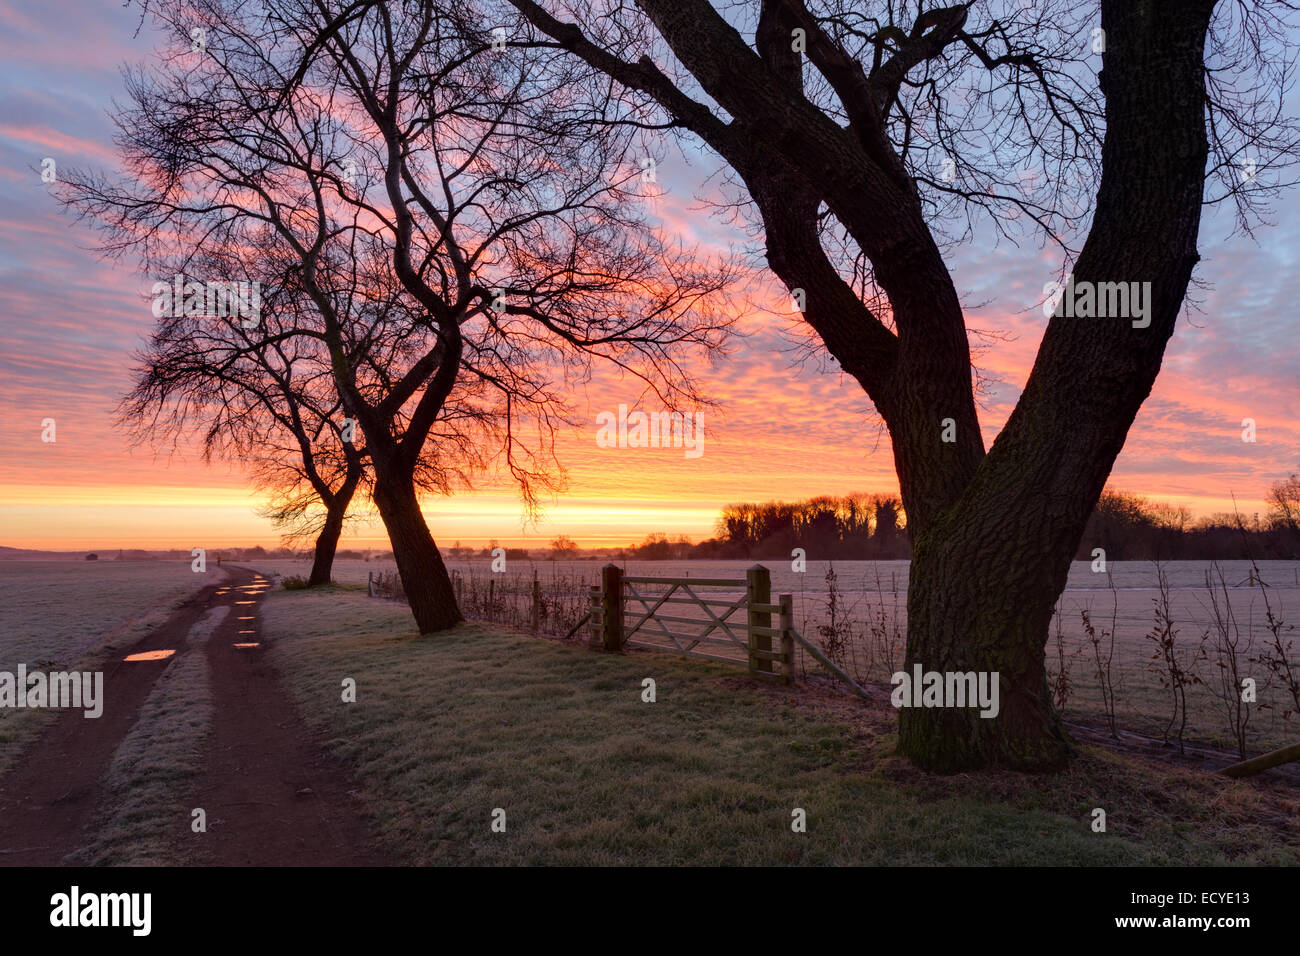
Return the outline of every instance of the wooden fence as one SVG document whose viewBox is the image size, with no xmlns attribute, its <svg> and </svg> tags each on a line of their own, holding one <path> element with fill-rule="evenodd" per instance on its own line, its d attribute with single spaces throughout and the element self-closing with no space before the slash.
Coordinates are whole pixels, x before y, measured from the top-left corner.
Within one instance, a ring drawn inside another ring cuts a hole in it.
<svg viewBox="0 0 1300 956">
<path fill-rule="evenodd" d="M 587 626 L 590 647 L 618 652 L 629 645 L 747 666 L 753 676 L 791 684 L 795 675 L 796 645 L 857 695 L 870 701 L 874 698 L 812 642 L 803 637 L 793 625 L 793 596 L 785 593 L 772 603 L 769 569 L 758 564 L 747 570 L 745 579 L 675 578 L 625 575 L 620 567 L 610 564 L 601 569 L 601 585 L 588 587 L 588 614 L 579 617 L 582 606 L 581 585 L 575 580 L 571 599 L 545 598 L 535 569 L 530 580 L 502 580 L 498 588 L 495 574 L 489 576 L 486 589 L 471 581 L 468 590 L 462 574 L 452 571 L 458 604 L 481 619 L 534 631 L 549 630 L 570 639 Z M 369 575 L 370 595 L 401 596 L 397 575 L 379 576 Z"/>
</svg>

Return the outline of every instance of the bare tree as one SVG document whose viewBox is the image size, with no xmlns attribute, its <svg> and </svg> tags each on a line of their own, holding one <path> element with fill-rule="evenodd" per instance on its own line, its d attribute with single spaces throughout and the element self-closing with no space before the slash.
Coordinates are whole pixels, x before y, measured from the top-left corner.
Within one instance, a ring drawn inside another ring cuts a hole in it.
<svg viewBox="0 0 1300 956">
<path fill-rule="evenodd" d="M 565 389 L 589 375 L 596 361 L 610 362 L 670 406 L 700 401 L 685 363 L 688 355 L 720 349 L 730 318 L 714 306 L 729 274 L 664 243 L 641 213 L 640 166 L 631 161 L 636 125 L 606 122 L 592 70 L 553 50 L 502 46 L 471 3 L 407 2 L 397 14 L 384 3 L 355 3 L 336 13 L 308 0 L 268 0 L 254 4 L 201 0 L 153 4 L 150 9 L 173 39 L 161 66 L 129 76 L 130 107 L 116 114 L 128 176 L 120 181 L 84 174 L 68 178 L 65 200 L 109 230 L 108 252 L 266 243 L 295 260 L 294 278 L 314 307 L 316 325 L 283 334 L 313 338 L 325 349 L 344 412 L 358 422 L 374 472 L 373 500 L 385 524 L 408 601 L 421 633 L 444 630 L 461 620 L 451 582 L 420 508 L 417 474 L 428 441 L 458 387 L 477 395 L 481 419 L 501 441 L 497 460 L 518 481 L 527 506 L 554 481 L 553 429 L 573 420 Z M 370 353 L 370 322 L 401 331 L 381 336 L 388 353 Z"/>
<path fill-rule="evenodd" d="M 1300 531 L 1300 476 L 1293 474 L 1287 479 L 1273 483 L 1268 493 L 1269 515 L 1271 525 L 1276 530 L 1295 534 Z"/>
<path fill-rule="evenodd" d="M 340 402 L 327 361 L 321 362 L 322 351 L 310 339 L 285 337 L 277 333 L 297 325 L 295 304 L 286 285 L 276 284 L 260 260 L 238 262 L 208 253 L 175 267 L 199 270 L 159 282 L 155 308 L 160 320 L 146 348 L 136 354 L 135 385 L 121 403 L 120 414 L 135 443 L 178 443 L 182 435 L 201 429 L 203 457 L 235 457 L 249 465 L 262 489 L 272 497 L 267 513 L 288 530 L 290 539 L 314 536 L 314 559 L 308 586 L 329 584 L 334 556 L 352 500 L 366 477 L 365 450 L 354 439 L 355 425 L 339 415 Z M 227 283 L 242 282 L 258 291 L 266 281 L 268 298 L 255 302 L 255 314 L 207 315 L 207 307 L 186 309 L 185 289 L 207 288 L 193 275 L 224 276 Z"/>
<path fill-rule="evenodd" d="M 759 0 L 716 7 L 705 0 L 638 0 L 636 7 L 611 1 L 511 0 L 543 37 L 618 81 L 625 112 L 693 133 L 726 162 L 758 216 L 768 265 L 802 303 L 802 317 L 840 367 L 861 384 L 889 429 L 913 551 L 908 602 L 908 664 L 941 671 L 997 671 L 1003 704 L 995 719 L 981 719 L 973 709 L 913 708 L 900 713 L 900 751 L 922 766 L 945 771 L 996 763 L 1030 770 L 1061 767 L 1069 749 L 1045 683 L 1044 654 L 1051 615 L 1089 515 L 1159 368 L 1194 270 L 1202 202 L 1234 201 L 1247 229 L 1253 203 L 1275 192 L 1295 154 L 1295 130 L 1281 109 L 1292 59 L 1285 50 L 1288 4 L 1170 0 L 1103 0 L 1080 9 L 1058 2 L 964 2 L 944 6 L 859 0 Z M 985 450 L 974 398 L 970 337 L 943 250 L 971 238 L 980 222 L 1013 237 L 1036 232 L 1061 250 L 1077 288 L 1136 282 L 1150 294 L 1140 322 L 1118 309 L 1087 320 L 1057 306 L 1017 406 L 992 447 Z"/>
</svg>

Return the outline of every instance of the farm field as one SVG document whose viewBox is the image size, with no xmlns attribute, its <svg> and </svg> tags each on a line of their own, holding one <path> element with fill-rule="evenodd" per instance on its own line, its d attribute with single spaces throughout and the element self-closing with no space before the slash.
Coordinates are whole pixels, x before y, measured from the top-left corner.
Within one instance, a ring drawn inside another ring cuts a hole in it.
<svg viewBox="0 0 1300 956">
<path fill-rule="evenodd" d="M 1094 649 L 1083 627 L 1082 612 L 1087 612 L 1097 632 L 1115 630 L 1110 672 L 1117 727 L 1162 738 L 1171 716 L 1171 690 L 1163 682 L 1155 645 L 1149 638 L 1160 593 L 1156 566 L 1151 562 L 1111 562 L 1109 576 L 1093 573 L 1088 562 L 1074 562 L 1047 648 L 1049 674 L 1065 674 L 1069 689 L 1062 708 L 1068 720 L 1104 724 L 1106 716 L 1095 656 L 1111 654 L 1107 637 Z M 796 627 L 862 682 L 888 685 L 890 675 L 903 666 L 908 561 L 808 563 L 806 572 L 791 572 L 788 562 L 763 561 L 772 573 L 772 594 L 792 593 Z M 527 627 L 534 572 L 546 604 L 545 631 L 563 635 L 587 612 L 587 587 L 599 583 L 601 561 L 511 561 L 505 573 L 493 574 L 487 558 L 447 563 L 463 584 L 462 604 L 468 617 Z M 1213 637 L 1215 612 L 1205 577 L 1214 569 L 1209 562 L 1170 562 L 1161 566 L 1168 582 L 1169 611 L 1180 653 L 1201 682 L 1188 686 L 1186 740 L 1228 750 L 1236 747 L 1225 710 Z M 1252 583 L 1250 562 L 1228 561 L 1217 564 L 1228 589 L 1213 593 L 1221 607 L 1230 607 L 1244 673 L 1257 679 L 1259 708 L 1252 709 L 1247 729 L 1248 747 L 1258 752 L 1294 742 L 1300 723 L 1292 698 L 1266 668 L 1249 660 L 1265 650 L 1269 638 L 1263 589 Z M 1300 561 L 1272 561 L 1259 564 L 1271 608 L 1296 658 L 1300 654 Z M 630 576 L 742 579 L 755 561 L 620 562 Z M 364 588 L 369 574 L 396 574 L 390 562 L 342 560 L 335 562 L 334 579 L 341 584 Z M 271 560 L 252 563 L 265 574 L 307 575 L 309 562 Z M 818 674 L 818 665 L 801 651 L 801 670 Z M 712 590 L 710 596 L 738 597 L 742 591 Z M 835 606 L 832 613 L 829 574 L 834 573 Z M 661 593 L 652 586 L 639 586 L 642 595 Z M 678 607 L 676 613 L 691 615 L 693 609 Z M 488 582 L 493 582 L 491 605 L 487 597 Z"/>
<path fill-rule="evenodd" d="M 189 561 L 124 561 L 102 560 L 94 562 L 56 561 L 0 561 L 0 613 L 6 625 L 0 633 L 0 664 L 47 662 L 61 666 L 72 665 L 107 636 L 130 630 L 120 635 L 124 642 L 149 626 L 150 614 L 173 604 L 179 598 L 225 576 L 215 565 L 202 574 L 193 572 Z"/>
<path fill-rule="evenodd" d="M 226 573 L 211 565 L 204 574 L 194 573 L 188 561 L 0 561 L 0 670 L 13 672 L 20 663 L 41 670 L 92 670 L 107 654 L 136 641 L 165 618 L 182 598 L 224 577 Z M 0 775 L 5 771 L 19 752 L 56 713 L 50 710 L 0 709 Z"/>
</svg>

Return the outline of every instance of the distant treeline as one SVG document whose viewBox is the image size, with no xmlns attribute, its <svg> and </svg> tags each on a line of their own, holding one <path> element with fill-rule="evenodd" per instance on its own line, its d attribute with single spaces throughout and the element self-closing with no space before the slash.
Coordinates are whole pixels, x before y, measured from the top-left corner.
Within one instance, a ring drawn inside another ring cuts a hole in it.
<svg viewBox="0 0 1300 956">
<path fill-rule="evenodd" d="M 1091 560 L 1094 548 L 1104 548 L 1107 560 L 1171 560 L 1300 559 L 1300 479 L 1295 476 L 1272 487 L 1268 496 L 1269 510 L 1264 514 L 1217 513 L 1194 521 L 1188 509 L 1154 501 L 1131 493 L 1108 490 L 1103 493 L 1087 526 L 1076 557 Z"/>
<path fill-rule="evenodd" d="M 270 549 L 260 546 L 243 547 L 205 548 L 206 557 L 213 560 L 219 557 L 224 561 L 234 561 L 260 559 L 310 559 L 313 552 L 309 549 L 295 549 L 284 547 Z M 111 559 L 129 561 L 192 560 L 193 552 L 189 549 L 146 550 L 142 549 L 119 549 L 115 556 L 109 552 L 95 555 L 93 559 Z M 372 556 L 377 559 L 385 555 L 391 560 L 392 552 L 375 553 L 341 549 L 336 552 L 336 557 L 345 559 L 370 560 Z M 86 555 L 86 559 L 92 559 L 91 555 Z"/>
<path fill-rule="evenodd" d="M 716 537 L 694 544 L 683 538 L 672 541 L 662 534 L 650 535 L 643 544 L 625 549 L 625 557 L 641 559 L 788 559 L 795 548 L 803 548 L 809 560 L 879 560 L 911 557 L 905 515 L 898 497 L 878 494 L 854 494 L 842 497 L 822 496 L 801 501 L 729 504 L 718 517 Z M 1107 560 L 1300 559 L 1300 477 L 1293 476 L 1270 487 L 1266 515 L 1219 513 L 1194 521 L 1189 510 L 1119 490 L 1104 491 L 1081 539 L 1076 558 L 1090 561 L 1096 548 L 1104 549 Z"/>
<path fill-rule="evenodd" d="M 567 535 L 556 538 L 547 550 L 504 548 L 507 559 L 553 558 L 566 559 L 620 558 L 646 560 L 729 559 L 788 559 L 795 548 L 803 548 L 808 560 L 881 560 L 910 558 L 905 513 L 896 495 L 859 493 L 841 497 L 821 496 L 801 501 L 728 504 L 719 514 L 715 537 L 694 544 L 682 535 L 673 540 L 663 534 L 651 534 L 640 544 L 621 549 L 583 550 Z M 1300 477 L 1294 475 L 1271 485 L 1265 514 L 1218 513 L 1194 521 L 1189 510 L 1123 491 L 1107 489 L 1100 498 L 1079 545 L 1075 558 L 1092 561 L 1095 548 L 1103 548 L 1107 560 L 1171 560 L 1300 559 Z M 310 558 L 310 551 L 256 547 L 207 550 L 210 558 L 219 554 L 227 561 L 263 558 Z M 188 550 L 152 551 L 125 549 L 116 554 L 120 561 L 191 557 Z M 462 547 L 459 541 L 446 551 L 451 559 L 492 558 L 497 541 L 484 548 Z M 335 555 L 341 559 L 392 562 L 392 553 L 342 549 Z"/>
<path fill-rule="evenodd" d="M 682 537 L 672 543 L 664 535 L 651 535 L 642 545 L 627 549 L 625 556 L 640 559 L 699 559 L 789 558 L 794 548 L 803 548 L 811 560 L 885 559 L 908 558 L 910 551 L 900 499 L 889 495 L 854 494 L 842 497 L 821 496 L 803 501 L 730 504 L 721 509 L 715 537 L 693 545 Z"/>
</svg>

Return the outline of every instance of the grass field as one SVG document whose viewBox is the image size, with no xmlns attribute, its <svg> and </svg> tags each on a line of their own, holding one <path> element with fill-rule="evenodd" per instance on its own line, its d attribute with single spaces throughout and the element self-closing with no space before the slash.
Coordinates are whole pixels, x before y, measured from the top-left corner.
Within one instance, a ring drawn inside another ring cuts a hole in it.
<svg viewBox="0 0 1300 956">
<path fill-rule="evenodd" d="M 932 778 L 894 756 L 896 712 L 804 691 L 753 685 L 731 667 L 646 654 L 611 655 L 471 624 L 433 639 L 416 636 L 405 607 L 368 598 L 353 587 L 270 593 L 264 604 L 264 640 L 305 718 L 361 781 L 372 823 L 385 848 L 405 861 L 423 864 L 970 864 L 1031 865 L 1246 864 L 1300 862 L 1294 793 L 1135 761 L 1090 749 L 1063 774 L 1034 777 L 1000 771 Z M 1091 830 L 1094 807 L 1107 811 L 1106 833 Z M 356 703 L 342 702 L 346 678 L 356 680 Z M 643 681 L 656 680 L 657 700 L 643 703 Z M 791 830 L 797 809 L 806 813 L 806 833 Z M 493 832 L 494 811 L 504 811 L 505 832 Z"/>
<path fill-rule="evenodd" d="M 1046 651 L 1049 677 L 1063 673 L 1068 692 L 1060 708 L 1067 719 L 1097 725 L 1105 723 L 1105 708 L 1092 645 L 1087 641 L 1080 612 L 1087 610 L 1098 631 L 1114 631 L 1115 639 L 1110 671 L 1118 728 L 1160 737 L 1170 723 L 1172 698 L 1149 634 L 1154 625 L 1156 567 L 1150 562 L 1111 562 L 1115 590 L 1110 590 L 1106 576 L 1092 574 L 1088 562 L 1075 562 Z M 907 562 L 836 562 L 836 615 L 829 612 L 828 562 L 808 562 L 807 574 L 795 574 L 771 560 L 773 593 L 793 593 L 796 626 L 859 680 L 887 686 L 892 673 L 901 667 L 905 645 Z M 1204 585 L 1207 562 L 1171 562 L 1163 566 L 1171 585 L 1170 606 L 1181 663 L 1201 680 L 1188 686 L 1186 741 L 1229 751 L 1237 747 L 1223 700 L 1214 643 L 1201 637 L 1213 629 L 1211 595 Z M 1262 590 L 1245 584 L 1251 571 L 1248 561 L 1222 563 L 1228 588 L 1216 596 L 1223 606 L 1231 605 L 1233 625 L 1240 632 L 1242 673 L 1257 680 L 1259 706 L 1252 707 L 1246 733 L 1248 750 L 1259 752 L 1293 743 L 1300 732 L 1300 713 L 1280 681 L 1255 661 L 1268 644 Z M 487 559 L 448 562 L 465 580 L 466 616 L 487 617 L 469 600 L 472 587 L 481 605 L 489 580 L 495 581 L 497 620 L 527 626 L 533 572 L 550 607 L 564 611 L 555 618 L 561 635 L 586 612 L 586 586 L 599 582 L 599 561 L 515 561 L 506 574 L 492 574 Z M 1285 619 L 1284 640 L 1291 645 L 1292 660 L 1300 665 L 1300 631 L 1300 561 L 1262 562 L 1272 611 Z M 748 562 L 627 562 L 628 573 L 675 576 L 742 578 Z M 368 572 L 394 571 L 390 562 L 339 559 L 333 577 L 342 584 L 365 585 Z M 264 573 L 307 576 L 310 562 L 271 559 L 255 563 Z M 802 673 L 821 673 L 816 661 L 800 652 Z M 694 609 L 678 606 L 673 613 L 691 615 Z M 1101 645 L 1103 655 L 1110 653 L 1108 638 Z"/>
<path fill-rule="evenodd" d="M 99 561 L 0 562 L 0 622 L 0 670 L 14 672 L 20 662 L 33 670 L 92 670 L 109 654 L 138 641 L 151 628 L 164 621 L 181 599 L 225 574 L 213 566 L 202 574 L 193 572 L 188 561 Z M 0 776 L 48 721 L 57 718 L 57 710 L 0 709 Z"/>
</svg>

